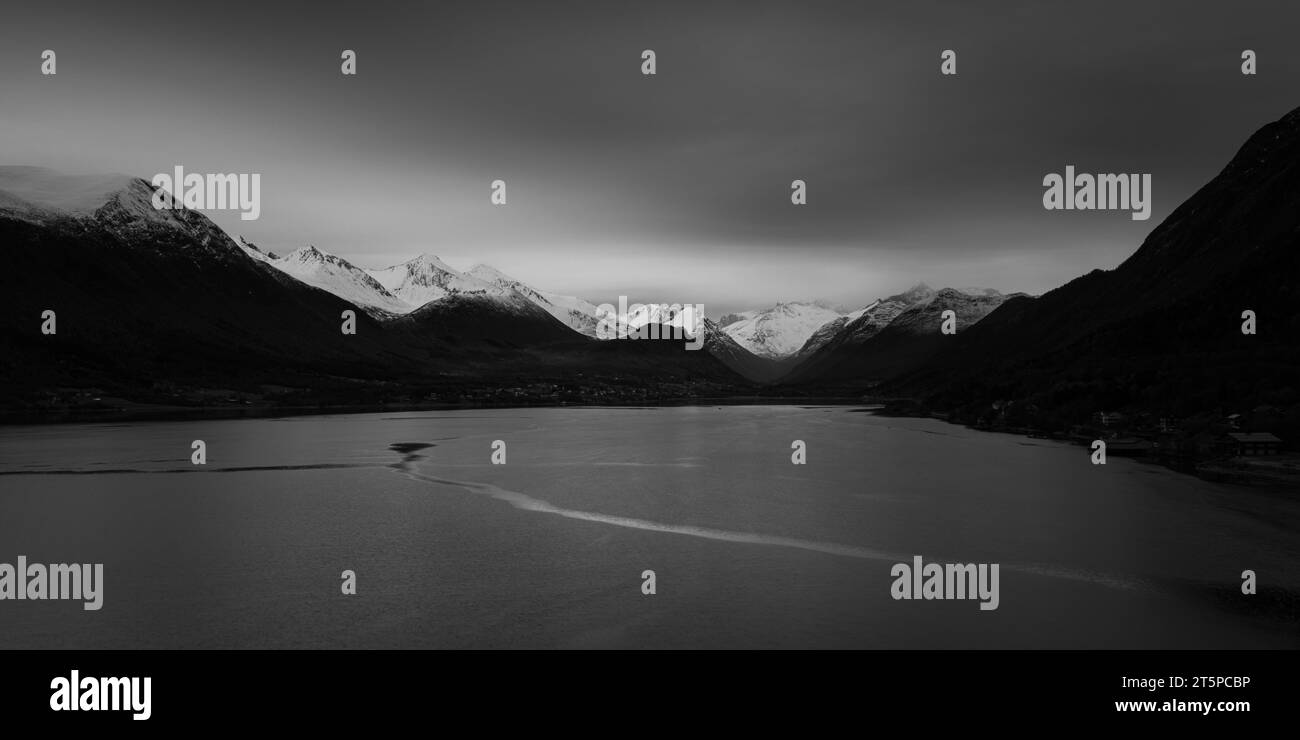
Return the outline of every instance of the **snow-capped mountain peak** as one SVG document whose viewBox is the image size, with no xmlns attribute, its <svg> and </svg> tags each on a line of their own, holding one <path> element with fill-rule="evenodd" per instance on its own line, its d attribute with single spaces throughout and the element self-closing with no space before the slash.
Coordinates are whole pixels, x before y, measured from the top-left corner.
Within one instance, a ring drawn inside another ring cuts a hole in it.
<svg viewBox="0 0 1300 740">
<path fill-rule="evenodd" d="M 456 271 L 433 254 L 422 254 L 411 260 L 383 269 L 365 271 L 397 298 L 414 307 L 455 294 L 481 294 L 506 298 L 508 289 Z"/>
<path fill-rule="evenodd" d="M 477 263 L 465 274 L 478 278 L 486 282 L 498 282 L 498 281 L 515 283 L 519 282 L 512 277 L 504 273 L 495 267 L 482 263 Z"/>
<path fill-rule="evenodd" d="M 796 353 L 819 328 L 841 317 L 842 313 L 823 302 L 780 302 L 768 310 L 739 314 L 744 317 L 723 327 L 724 332 L 742 346 L 754 354 L 771 359 L 783 359 Z"/>
<path fill-rule="evenodd" d="M 479 263 L 469 270 L 467 275 L 492 285 L 514 291 L 549 313 L 563 324 L 578 332 L 588 336 L 596 337 L 596 328 L 599 322 L 597 307 L 584 299 L 537 289 L 510 276 L 491 266 Z"/>
<path fill-rule="evenodd" d="M 0 166 L 0 214 L 34 223 L 80 223 L 100 228 L 132 246 L 197 259 L 214 259 L 221 261 L 242 257 L 238 244 L 198 210 L 155 208 L 152 202 L 156 188 L 143 179 L 119 175 L 72 175 L 41 167 L 21 166 Z"/>
<path fill-rule="evenodd" d="M 546 303 L 543 292 L 535 289 L 531 286 L 518 280 L 491 266 L 479 263 L 463 274 L 467 277 L 500 288 L 514 290 L 523 294 L 536 303 Z"/>
<path fill-rule="evenodd" d="M 377 309 L 382 313 L 401 314 L 411 311 L 413 307 L 396 297 L 372 277 L 343 258 L 322 251 L 310 245 L 294 251 L 278 259 L 262 259 L 272 266 L 303 282 L 330 292 L 365 309 Z"/>
<path fill-rule="evenodd" d="M 423 253 L 402 264 L 406 266 L 408 270 L 413 273 L 423 273 L 427 274 L 446 273 L 458 273 L 452 268 L 435 255 L 430 253 Z"/>
</svg>

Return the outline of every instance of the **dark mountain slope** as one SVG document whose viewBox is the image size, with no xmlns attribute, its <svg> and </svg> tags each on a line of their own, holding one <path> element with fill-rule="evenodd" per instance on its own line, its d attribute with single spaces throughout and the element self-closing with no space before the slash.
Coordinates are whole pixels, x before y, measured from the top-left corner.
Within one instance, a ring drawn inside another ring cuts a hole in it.
<svg viewBox="0 0 1300 740">
<path fill-rule="evenodd" d="M 956 329 L 959 335 L 976 324 L 1007 299 L 997 292 L 975 296 L 946 288 L 937 292 L 917 289 L 885 300 L 873 310 L 847 325 L 782 380 L 789 384 L 848 385 L 866 386 L 920 367 L 955 337 L 940 334 L 944 311 L 953 310 L 957 318 Z"/>
<path fill-rule="evenodd" d="M 386 358 L 376 324 L 364 315 L 358 315 L 358 337 L 340 334 L 341 313 L 352 306 L 325 292 L 283 280 L 230 245 L 190 238 L 181 231 L 144 234 L 142 229 L 121 230 L 91 221 L 66 220 L 36 224 L 0 215 L 0 244 L 10 269 L 0 275 L 0 289 L 9 310 L 0 315 L 0 341 L 7 349 L 4 368 L 11 381 L 7 391 L 58 384 L 138 387 L 159 380 L 225 385 L 272 380 L 288 382 L 300 375 L 374 376 Z M 40 316 L 45 309 L 57 312 L 57 335 L 42 335 Z"/>
<path fill-rule="evenodd" d="M 947 405 L 982 403 L 994 398 L 1032 398 L 1051 405 L 1135 405 L 1186 415 L 1219 406 L 1294 396 L 1300 374 L 1300 154 L 1300 113 L 1298 109 L 1254 134 L 1219 175 L 1204 186 L 1154 229 L 1134 255 L 1112 271 L 1094 271 L 1038 298 L 1011 300 L 959 337 L 927 367 L 887 387 L 887 391 L 930 396 Z M 1258 315 L 1258 335 L 1245 337 L 1240 331 L 1243 309 Z"/>
<path fill-rule="evenodd" d="M 0 295 L 5 295 L 6 311 L 0 313 L 0 410 L 22 415 L 67 406 L 67 397 L 78 389 L 144 403 L 194 404 L 235 391 L 261 398 L 291 398 L 293 403 L 341 403 L 420 399 L 481 384 L 523 383 L 540 378 L 566 382 L 597 371 L 635 385 L 655 386 L 695 376 L 728 386 L 746 383 L 707 353 L 646 347 L 644 342 L 611 342 L 600 350 L 522 297 L 454 296 L 384 324 L 334 294 L 304 284 L 249 255 L 199 212 L 153 210 L 150 185 L 135 179 L 102 197 L 100 206 L 61 210 L 0 189 L 0 251 L 8 269 L 0 272 Z M 48 309 L 57 313 L 57 335 L 41 334 L 41 314 Z M 344 335 L 340 330 L 344 310 L 355 310 L 356 335 Z"/>
<path fill-rule="evenodd" d="M 761 383 L 774 380 L 786 372 L 787 365 L 782 361 L 778 361 L 756 355 L 738 343 L 716 323 L 706 318 L 704 322 L 705 326 L 705 342 L 703 351 L 715 357 L 728 367 L 748 380 Z"/>
</svg>

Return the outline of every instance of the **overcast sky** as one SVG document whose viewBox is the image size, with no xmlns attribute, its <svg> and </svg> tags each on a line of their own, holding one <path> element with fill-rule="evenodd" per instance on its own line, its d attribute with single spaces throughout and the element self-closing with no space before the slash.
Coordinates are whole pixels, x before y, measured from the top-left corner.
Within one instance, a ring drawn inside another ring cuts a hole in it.
<svg viewBox="0 0 1300 740">
<path fill-rule="evenodd" d="M 181 164 L 190 171 L 261 173 L 262 216 L 245 223 L 233 212 L 208 213 L 226 229 L 281 254 L 308 243 L 367 267 L 385 266 L 428 251 L 463 269 L 484 261 L 539 287 L 605 301 L 622 294 L 643 302 L 703 302 L 711 315 L 788 300 L 827 299 L 854 307 L 920 282 L 1041 293 L 1094 268 L 1114 268 L 1179 203 L 1219 170 L 1253 131 L 1300 105 L 1300 6 L 1278 2 L 998 2 L 992 12 L 969 2 L 642 2 L 272 3 L 229 1 L 196 5 L 121 2 L 9 3 L 0 26 L 0 163 L 42 165 L 74 172 L 122 172 L 147 178 Z M 1043 176 L 1071 164 L 1087 172 L 1152 173 L 1155 205 L 1150 221 L 1132 221 L 1126 212 L 1049 212 L 1042 210 Z M 790 205 L 790 180 L 808 182 L 808 206 Z M 1259 75 L 1240 75 L 1241 50 L 1258 52 Z M 341 50 L 357 50 L 358 75 L 340 75 Z M 940 52 L 956 50 L 958 75 L 940 76 Z M 507 181 L 508 205 L 490 205 L 490 182 Z M 58 75 L 40 76 L 41 51 L 57 52 Z M 658 75 L 640 75 L 642 49 L 657 52 Z"/>
</svg>

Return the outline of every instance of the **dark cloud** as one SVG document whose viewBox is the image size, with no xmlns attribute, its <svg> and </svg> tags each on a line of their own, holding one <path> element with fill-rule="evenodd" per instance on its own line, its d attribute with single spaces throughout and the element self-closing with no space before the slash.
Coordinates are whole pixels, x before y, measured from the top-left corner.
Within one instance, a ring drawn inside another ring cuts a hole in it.
<svg viewBox="0 0 1300 740">
<path fill-rule="evenodd" d="M 249 224 L 230 214 L 212 214 L 225 227 L 281 252 L 309 242 L 370 266 L 429 250 L 462 265 L 481 260 L 549 288 L 601 298 L 636 289 L 635 299 L 701 301 L 729 309 L 816 296 L 854 305 L 917 281 L 1040 292 L 1093 268 L 1116 266 L 1167 213 L 1217 171 L 1251 132 L 1299 104 L 1300 55 L 1292 39 L 1300 11 L 1282 3 L 999 3 L 993 10 L 970 3 L 661 2 L 212 3 L 204 7 L 88 3 L 11 5 L 0 33 L 0 161 L 148 175 L 182 163 L 190 170 L 261 172 L 263 219 Z M 1136 223 L 1121 213 L 1049 213 L 1041 210 L 1041 179 L 1069 164 L 1091 172 L 1151 172 L 1156 186 L 1152 220 Z M 57 79 L 38 75 L 39 53 L 49 47 L 60 54 Z M 509 183 L 509 206 L 490 207 L 487 185 L 498 177 Z M 345 79 L 337 70 L 344 47 L 359 52 L 359 76 Z M 938 75 L 939 53 L 947 47 L 958 51 L 958 76 Z M 809 206 L 789 206 L 789 182 L 807 180 Z M 1238 74 L 1243 48 L 1259 52 L 1259 76 Z M 640 76 L 640 51 L 658 52 L 658 75 Z"/>
</svg>

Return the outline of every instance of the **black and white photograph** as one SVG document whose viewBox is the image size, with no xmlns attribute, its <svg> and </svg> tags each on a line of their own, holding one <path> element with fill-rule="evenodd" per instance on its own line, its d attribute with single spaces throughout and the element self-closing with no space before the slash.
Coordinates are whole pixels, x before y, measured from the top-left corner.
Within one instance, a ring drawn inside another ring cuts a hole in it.
<svg viewBox="0 0 1300 740">
<path fill-rule="evenodd" d="M 51 669 L 1 671 L 33 692 L 20 709 L 41 718 L 178 719 L 162 677 L 128 671 L 147 660 L 228 660 L 247 673 L 340 652 L 429 666 L 420 653 L 533 653 L 506 662 L 550 674 L 557 653 L 679 652 L 702 672 L 756 650 L 787 661 L 786 680 L 843 651 L 883 661 L 926 660 L 972 684 L 969 660 L 1143 661 L 1087 682 L 1100 699 L 1068 710 L 1083 714 L 1249 714 L 1269 712 L 1250 663 L 1300 648 L 1300 45 L 1300 7 L 1282 2 L 578 2 L 5 2 L 0 33 L 0 653 Z M 1228 668 L 1207 677 L 1200 666 L 1189 651 L 1214 651 Z"/>
</svg>

